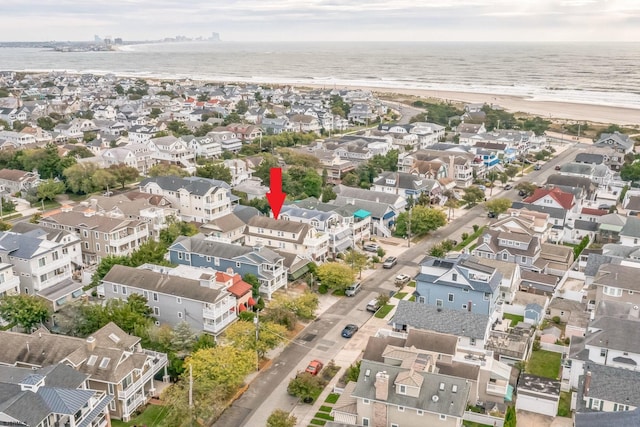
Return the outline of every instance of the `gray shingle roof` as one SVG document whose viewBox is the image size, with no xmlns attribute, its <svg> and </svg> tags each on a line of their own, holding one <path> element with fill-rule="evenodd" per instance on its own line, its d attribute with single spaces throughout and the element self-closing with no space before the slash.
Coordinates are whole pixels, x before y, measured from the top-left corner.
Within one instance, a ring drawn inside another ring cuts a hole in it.
<svg viewBox="0 0 640 427">
<path fill-rule="evenodd" d="M 357 188 L 348 187 L 343 185 L 338 185 L 335 189 L 336 194 L 343 197 L 368 201 L 393 205 L 403 196 L 381 192 L 380 192 Z"/>
<path fill-rule="evenodd" d="M 416 276 L 416 280 L 420 282 L 432 283 L 436 283 L 440 285 L 446 285 L 458 288 L 469 288 L 466 284 L 449 281 L 441 279 L 441 276 L 454 268 L 469 284 L 473 291 L 488 293 L 493 293 L 499 286 L 502 279 L 502 273 L 498 271 L 493 267 L 481 264 L 476 262 L 477 258 L 467 255 L 460 255 L 459 257 L 442 259 L 428 257 L 420 263 L 423 265 L 438 267 L 442 270 L 442 274 L 437 274 L 429 275 L 421 273 Z M 474 279 L 470 276 L 476 272 L 485 273 L 491 277 L 488 282 Z"/>
<path fill-rule="evenodd" d="M 640 407 L 640 372 L 632 370 L 591 363 L 586 363 L 584 369 L 585 375 L 581 376 L 578 387 L 579 391 L 579 397 L 582 397 L 584 392 L 584 381 L 587 372 L 591 372 L 591 379 L 588 392 L 588 396 L 594 398 L 627 405 L 635 407 Z M 579 405 L 584 405 L 583 400 L 579 398 Z"/>
<path fill-rule="evenodd" d="M 601 134 L 600 139 L 593 144 L 598 145 L 611 146 L 610 141 L 623 147 L 626 149 L 633 147 L 634 141 L 630 139 L 629 135 L 619 133 L 617 131 L 613 133 L 605 133 Z"/>
<path fill-rule="evenodd" d="M 7 252 L 10 256 L 22 259 L 30 259 L 35 256 L 47 253 L 53 248 L 62 245 L 57 245 L 53 244 L 49 245 L 42 239 L 30 236 L 12 232 L 0 232 L 0 251 Z"/>
<path fill-rule="evenodd" d="M 410 301 L 400 300 L 394 316 L 389 323 L 399 325 L 407 325 L 413 328 L 458 336 L 484 340 L 490 318 L 488 315 L 460 310 L 454 310 L 443 308 L 437 308 L 433 306 Z"/>
<path fill-rule="evenodd" d="M 566 215 L 566 210 L 559 208 L 545 206 L 525 203 L 519 202 L 512 202 L 512 209 L 527 209 L 533 211 L 550 214 L 549 215 L 551 218 L 564 219 Z"/>
<path fill-rule="evenodd" d="M 560 396 L 560 383 L 559 381 L 527 373 L 521 375 L 518 384 L 518 392 L 525 391 L 530 391 L 547 394 L 553 396 Z"/>
<path fill-rule="evenodd" d="M 429 412 L 455 417 L 462 417 L 466 407 L 466 401 L 469 393 L 470 387 L 465 379 L 425 372 L 418 372 L 414 371 L 414 375 L 420 375 L 423 379 L 418 397 L 403 395 L 395 392 L 395 381 L 399 374 L 409 371 L 409 369 L 366 360 L 362 360 L 359 378 L 352 395 L 356 397 L 377 401 L 375 388 L 376 376 L 379 372 L 385 372 L 389 376 L 387 385 L 388 389 L 388 395 L 386 403 L 390 405 L 419 409 Z M 458 390 L 454 393 L 452 389 L 455 384 Z M 440 383 L 444 384 L 444 390 L 440 390 Z M 365 378 L 368 372 L 369 377 Z"/>
<path fill-rule="evenodd" d="M 640 329 L 637 321 L 610 317 L 609 317 L 601 317 L 591 322 L 589 326 L 589 330 L 597 330 L 594 332 L 588 332 L 585 337 L 585 345 L 589 345 L 600 348 L 606 348 L 623 352 L 640 353 Z"/>
<path fill-rule="evenodd" d="M 575 415 L 574 427 L 600 427 L 604 426 L 627 427 L 636 427 L 640 425 L 640 408 L 632 411 L 604 412 L 577 412 Z"/>
<path fill-rule="evenodd" d="M 599 224 L 598 222 L 592 221 L 579 220 L 575 220 L 574 223 L 574 229 L 588 231 L 594 232 L 598 230 Z"/>
<path fill-rule="evenodd" d="M 226 259 L 237 259 L 241 258 L 259 264 L 264 260 L 274 262 L 282 258 L 282 257 L 273 251 L 267 248 L 254 248 L 239 245 L 208 240 L 206 240 L 202 234 L 189 237 L 183 236 L 178 238 L 170 247 L 170 250 L 174 249 L 179 245 L 183 247 L 189 252 L 198 254 Z"/>
<path fill-rule="evenodd" d="M 607 286 L 620 288 L 637 292 L 640 291 L 640 281 L 638 281 L 638 277 L 640 274 L 640 269 L 630 266 L 613 264 L 609 263 L 610 264 L 601 264 L 593 282 L 595 286 Z"/>
<path fill-rule="evenodd" d="M 581 163 L 596 164 L 602 164 L 604 161 L 604 157 L 602 154 L 584 153 L 578 153 L 575 158 L 575 162 Z"/>
<path fill-rule="evenodd" d="M 219 187 L 226 189 L 230 189 L 229 185 L 223 181 L 197 177 L 190 177 L 182 178 L 175 176 L 158 176 L 144 179 L 140 184 L 141 187 L 145 187 L 148 183 L 155 183 L 166 191 L 173 191 L 175 192 L 184 189 L 190 193 L 196 195 L 203 196 L 207 194 L 211 188 Z"/>
<path fill-rule="evenodd" d="M 622 236 L 626 236 L 636 238 L 640 237 L 640 218 L 629 216 L 627 219 L 619 234 Z"/>
</svg>

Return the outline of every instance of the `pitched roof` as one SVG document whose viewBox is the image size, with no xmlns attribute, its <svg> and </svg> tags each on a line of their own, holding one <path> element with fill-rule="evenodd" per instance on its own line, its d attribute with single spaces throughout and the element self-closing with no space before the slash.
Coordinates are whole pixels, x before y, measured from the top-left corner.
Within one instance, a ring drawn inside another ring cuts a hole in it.
<svg viewBox="0 0 640 427">
<path fill-rule="evenodd" d="M 620 288 L 633 291 L 640 291 L 640 281 L 637 279 L 640 274 L 640 264 L 636 267 L 625 265 L 620 265 L 610 263 L 606 264 L 601 264 L 595 277 L 592 283 L 596 286 L 607 286 Z"/>
<path fill-rule="evenodd" d="M 145 178 L 140 184 L 141 187 L 145 187 L 150 183 L 155 183 L 161 188 L 166 191 L 172 191 L 176 192 L 183 189 L 192 194 L 200 196 L 204 196 L 213 188 L 223 188 L 229 190 L 230 188 L 228 184 L 222 181 L 218 180 L 196 177 L 188 177 L 182 178 L 175 176 L 156 176 L 158 177 Z"/>
<path fill-rule="evenodd" d="M 558 188 L 555 187 L 550 189 L 542 188 L 536 188 L 533 194 L 522 201 L 525 203 L 534 203 L 539 200 L 546 196 L 548 196 L 557 202 L 561 206 L 565 209 L 570 210 L 573 206 L 575 202 L 573 194 L 564 192 Z"/>
<path fill-rule="evenodd" d="M 627 236 L 636 238 L 640 237 L 640 218 L 629 216 L 631 217 L 627 217 L 626 222 L 620 231 L 620 236 Z"/>
<path fill-rule="evenodd" d="M 397 307 L 395 314 L 389 323 L 399 325 L 407 325 L 413 328 L 436 332 L 443 334 L 473 338 L 478 339 L 484 339 L 490 318 L 486 314 L 442 308 L 410 301 L 400 300 Z"/>
<path fill-rule="evenodd" d="M 587 363 L 584 367 L 585 374 L 591 372 L 591 378 L 588 390 L 588 396 L 594 398 L 611 402 L 623 404 L 635 407 L 640 407 L 640 393 L 638 393 L 638 385 L 640 382 L 640 372 L 634 370 L 591 363 Z M 579 395 L 583 397 L 585 376 L 581 376 L 579 386 Z"/>
<path fill-rule="evenodd" d="M 574 427 L 600 427 L 604 426 L 627 427 L 637 427 L 640 423 L 640 407 L 632 411 L 600 412 L 576 412 L 574 422 Z"/>
<path fill-rule="evenodd" d="M 272 250 L 264 247 L 251 247 L 208 240 L 202 234 L 193 236 L 181 236 L 168 248 L 175 251 L 177 246 L 183 246 L 188 252 L 209 256 L 232 260 L 238 260 L 242 258 L 245 262 L 251 262 L 260 265 L 263 261 L 274 262 L 284 258 Z"/>
<path fill-rule="evenodd" d="M 640 353 L 640 329 L 637 321 L 611 317 L 600 317 L 591 322 L 589 326 L 589 330 L 594 332 L 587 332 L 584 340 L 585 344 L 600 348 L 604 348 L 632 353 Z"/>
<path fill-rule="evenodd" d="M 634 146 L 634 142 L 628 135 L 617 132 L 611 133 L 602 133 L 599 140 L 594 143 L 594 145 L 602 145 L 606 144 L 610 145 L 612 142 L 618 144 L 622 146 L 626 149 L 628 149 Z"/>
<path fill-rule="evenodd" d="M 581 213 L 586 215 L 601 216 L 605 215 L 609 213 L 609 211 L 604 209 L 600 209 L 588 208 L 584 207 L 581 209 Z"/>
</svg>

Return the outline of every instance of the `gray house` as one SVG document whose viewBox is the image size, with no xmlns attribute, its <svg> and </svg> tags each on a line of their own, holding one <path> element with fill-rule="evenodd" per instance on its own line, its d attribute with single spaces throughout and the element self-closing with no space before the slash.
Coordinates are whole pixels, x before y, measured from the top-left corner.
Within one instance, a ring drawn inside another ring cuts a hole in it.
<svg viewBox="0 0 640 427">
<path fill-rule="evenodd" d="M 416 301 L 420 303 L 434 306 L 485 314 L 491 316 L 494 312 L 497 300 L 500 294 L 500 286 L 502 279 L 502 274 L 496 268 L 478 263 L 476 258 L 464 254 L 454 258 L 440 258 L 427 257 L 421 262 L 419 274 L 415 277 L 416 283 Z"/>
<path fill-rule="evenodd" d="M 479 239 L 476 247 L 471 253 L 480 258 L 496 259 L 502 261 L 516 263 L 524 270 L 540 271 L 543 266 L 535 264 L 540 256 L 541 248 L 539 238 L 531 235 L 520 233 L 516 233 L 494 230 L 487 230 Z"/>
<path fill-rule="evenodd" d="M 208 267 L 218 271 L 226 271 L 230 269 L 244 277 L 247 274 L 254 274 L 260 281 L 260 292 L 270 299 L 272 294 L 278 289 L 287 285 L 287 270 L 284 265 L 284 257 L 269 249 L 261 246 L 249 247 L 209 240 L 200 234 L 191 237 L 181 236 L 169 247 L 169 261 L 174 264 L 190 265 L 196 267 Z"/>
<path fill-rule="evenodd" d="M 217 336 L 230 324 L 237 320 L 236 305 L 236 298 L 224 286 L 220 286 L 216 281 L 216 271 L 203 269 L 197 280 L 176 275 L 171 269 L 158 266 L 143 266 L 149 268 L 134 268 L 115 264 L 102 280 L 102 292 L 107 299 L 125 299 L 134 293 L 142 295 L 147 299 L 148 305 L 153 311 L 153 315 L 159 323 L 167 323 L 173 327 L 181 322 L 187 322 L 196 331 L 204 331 Z"/>
</svg>

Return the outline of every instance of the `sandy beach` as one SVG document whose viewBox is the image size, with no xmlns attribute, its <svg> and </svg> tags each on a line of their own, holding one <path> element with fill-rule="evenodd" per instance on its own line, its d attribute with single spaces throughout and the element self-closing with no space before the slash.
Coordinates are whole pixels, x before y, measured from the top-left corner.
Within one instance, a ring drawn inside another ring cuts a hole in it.
<svg viewBox="0 0 640 427">
<path fill-rule="evenodd" d="M 388 94 L 411 95 L 426 98 L 432 98 L 470 103 L 479 103 L 496 104 L 510 112 L 521 112 L 539 116 L 548 119 L 565 119 L 569 121 L 584 121 L 607 124 L 615 124 L 629 126 L 640 126 L 640 109 L 605 106 L 565 102 L 537 101 L 515 96 L 477 93 L 411 89 L 401 89 L 358 86 L 350 86 L 348 88 L 366 90 L 380 94 Z M 324 87 L 320 85 L 303 85 L 307 87 Z"/>
</svg>

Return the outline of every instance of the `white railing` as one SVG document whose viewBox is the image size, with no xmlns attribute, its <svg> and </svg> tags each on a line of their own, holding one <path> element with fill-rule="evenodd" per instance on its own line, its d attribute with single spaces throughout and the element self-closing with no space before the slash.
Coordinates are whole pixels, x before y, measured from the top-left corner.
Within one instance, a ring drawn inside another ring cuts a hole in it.
<svg viewBox="0 0 640 427">
<path fill-rule="evenodd" d="M 492 394 L 501 396 L 505 396 L 507 391 L 507 385 L 498 385 L 490 383 L 488 383 L 486 389 L 487 394 Z"/>
<path fill-rule="evenodd" d="M 135 398 L 131 403 L 127 404 L 126 405 L 126 400 L 123 404 L 123 418 L 129 418 L 131 415 L 137 408 L 145 403 L 146 403 L 147 397 L 143 395 Z"/>
<path fill-rule="evenodd" d="M 124 390 L 118 390 L 118 399 L 125 400 L 138 391 L 163 367 L 167 365 L 167 358 L 166 354 L 145 350 L 143 351 L 149 356 L 154 357 L 155 362 L 134 382 Z"/>
<path fill-rule="evenodd" d="M 390 230 L 383 224 L 379 222 L 376 222 L 374 226 L 374 233 L 375 231 L 379 231 L 381 232 L 383 237 L 390 237 L 392 234 Z"/>
<path fill-rule="evenodd" d="M 463 416 L 463 419 L 469 421 L 485 425 L 493 426 L 498 427 L 504 427 L 504 419 L 502 418 L 494 417 L 489 415 L 476 413 L 468 411 L 466 411 Z"/>
</svg>

